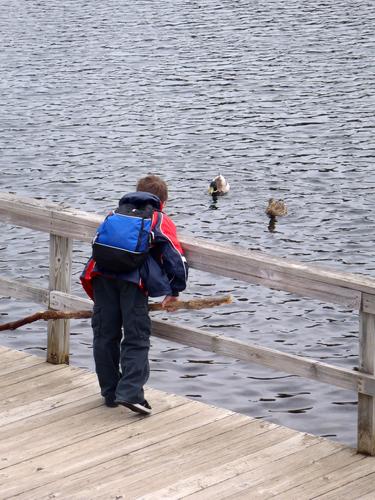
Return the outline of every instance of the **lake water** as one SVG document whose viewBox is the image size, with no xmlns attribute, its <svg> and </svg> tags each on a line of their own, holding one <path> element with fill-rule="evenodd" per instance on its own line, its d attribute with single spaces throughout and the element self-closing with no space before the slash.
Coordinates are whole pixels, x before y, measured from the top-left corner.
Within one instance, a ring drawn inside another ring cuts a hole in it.
<svg viewBox="0 0 375 500">
<path fill-rule="evenodd" d="M 169 183 L 171 195 L 167 210 L 182 233 L 322 265 L 342 271 L 375 275 L 374 233 L 375 177 L 374 169 L 375 85 L 375 4 L 368 1 L 309 2 L 272 0 L 138 1 L 0 0 L 1 65 L 0 100 L 1 190 L 52 201 L 88 211 L 105 214 L 124 192 L 132 191 L 139 176 L 157 172 Z M 153 338 L 149 385 L 353 445 L 356 438 L 356 394 L 329 386 Z M 173 314 L 173 321 L 349 368 L 358 365 L 358 314 L 340 307 L 192 270 L 185 297 L 232 293 L 236 302 L 225 308 Z M 44 287 L 48 281 L 48 237 L 30 230 L 2 225 L 0 268 L 3 276 L 28 280 Z M 42 355 L 46 345 L 46 323 L 36 323 L 22 329 L 2 334 L 1 344 Z M 84 320 L 72 322 L 71 363 L 93 369 L 90 324 Z M 290 214 L 278 221 L 275 232 L 268 231 L 268 220 L 264 212 L 269 196 L 286 199 Z M 0 302 L 1 321 L 16 319 L 41 308 L 36 305 L 3 298 Z M 206 192 L 210 179 L 221 171 L 231 183 L 231 192 L 214 205 Z M 74 292 L 82 294 L 77 280 L 90 250 L 88 245 L 74 244 Z"/>
</svg>

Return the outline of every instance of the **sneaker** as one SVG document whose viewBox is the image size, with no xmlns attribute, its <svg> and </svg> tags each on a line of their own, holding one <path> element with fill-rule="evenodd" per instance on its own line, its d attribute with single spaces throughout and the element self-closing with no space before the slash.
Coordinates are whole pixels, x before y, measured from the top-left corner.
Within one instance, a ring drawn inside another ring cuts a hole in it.
<svg viewBox="0 0 375 500">
<path fill-rule="evenodd" d="M 145 415 L 150 415 L 152 410 L 150 405 L 149 404 L 145 399 L 143 403 L 131 403 L 131 402 L 115 400 L 116 404 L 124 406 L 135 412 Z"/>
<path fill-rule="evenodd" d="M 119 406 L 118 405 L 118 404 L 113 396 L 107 396 L 103 399 L 105 400 L 105 404 L 106 406 L 111 408 Z"/>
</svg>

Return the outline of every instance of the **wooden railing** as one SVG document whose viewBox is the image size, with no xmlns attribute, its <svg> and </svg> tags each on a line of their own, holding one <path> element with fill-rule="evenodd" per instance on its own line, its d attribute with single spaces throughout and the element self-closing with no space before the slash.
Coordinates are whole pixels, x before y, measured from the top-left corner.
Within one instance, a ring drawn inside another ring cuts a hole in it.
<svg viewBox="0 0 375 500">
<path fill-rule="evenodd" d="M 188 237 L 180 237 L 190 267 L 209 272 L 327 302 L 340 304 L 359 312 L 359 371 L 354 371 L 268 348 L 209 333 L 198 329 L 185 327 L 156 319 L 152 320 L 153 335 L 204 350 L 271 367 L 281 371 L 356 391 L 358 395 L 358 451 L 375 456 L 375 279 L 359 275 L 334 271 L 284 258 L 277 258 L 262 253 L 217 244 L 213 245 L 206 241 Z M 62 310 L 92 309 L 92 301 L 71 295 L 72 240 L 90 241 L 103 217 L 77 210 L 62 208 L 58 205 L 25 198 L 6 193 L 0 193 L 0 215 L 3 222 L 50 233 L 50 277 L 48 290 L 25 283 L 0 278 L 0 294 L 24 299 L 43 304 L 51 309 Z M 69 363 L 69 320 L 54 320 L 49 322 L 48 333 L 47 361 L 54 363 Z"/>
</svg>

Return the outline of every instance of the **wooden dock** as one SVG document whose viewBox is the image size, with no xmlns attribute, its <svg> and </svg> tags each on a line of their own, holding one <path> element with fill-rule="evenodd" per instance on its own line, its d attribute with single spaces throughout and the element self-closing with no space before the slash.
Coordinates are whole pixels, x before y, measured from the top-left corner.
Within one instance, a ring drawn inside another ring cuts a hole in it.
<svg viewBox="0 0 375 500">
<path fill-rule="evenodd" d="M 340 444 L 178 396 L 147 388 L 147 396 L 153 405 L 153 414 L 148 417 L 139 416 L 122 407 L 106 408 L 100 396 L 95 374 L 85 370 L 64 365 L 53 365 L 38 357 L 0 347 L 0 386 L 1 402 L 0 425 L 0 498 L 35 499 L 177 499 L 183 498 L 204 499 L 232 498 L 261 499 L 273 497 L 287 499 L 375 499 L 375 458 L 362 455 Z"/>
<path fill-rule="evenodd" d="M 343 272 L 249 250 L 221 245 L 179 235 L 190 267 L 254 285 L 260 285 L 348 308 L 358 316 L 359 358 L 357 371 L 243 341 L 184 325 L 152 318 L 152 335 L 239 360 L 253 362 L 289 373 L 354 391 L 358 397 L 357 451 L 330 441 L 181 397 L 148 388 L 147 396 L 153 407 L 153 416 L 141 417 L 122 407 L 109 409 L 103 405 L 95 374 L 69 366 L 69 319 L 49 320 L 47 335 L 47 360 L 0 347 L 0 467 L 0 499 L 136 499 L 158 500 L 187 498 L 218 499 L 225 498 L 302 500 L 315 498 L 334 499 L 375 499 L 375 278 Z M 38 200 L 19 197 L 11 193 L 0 193 L 0 215 L 2 222 L 49 233 L 49 288 L 4 276 L 0 276 L 0 295 L 42 304 L 46 308 L 58 311 L 92 309 L 92 301 L 71 295 L 73 240 L 90 242 L 102 217 Z"/>
</svg>

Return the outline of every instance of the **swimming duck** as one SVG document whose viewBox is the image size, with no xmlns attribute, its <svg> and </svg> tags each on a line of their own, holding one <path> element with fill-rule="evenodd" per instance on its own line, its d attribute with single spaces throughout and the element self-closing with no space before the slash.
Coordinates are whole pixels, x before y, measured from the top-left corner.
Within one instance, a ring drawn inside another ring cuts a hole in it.
<svg viewBox="0 0 375 500">
<path fill-rule="evenodd" d="M 287 207 L 284 201 L 282 200 L 275 200 L 274 198 L 270 198 L 268 204 L 266 211 L 266 213 L 269 217 L 273 217 L 287 215 L 288 212 Z"/>
<path fill-rule="evenodd" d="M 212 196 L 220 196 L 225 194 L 229 191 L 230 187 L 229 183 L 227 181 L 223 176 L 219 174 L 219 175 L 212 179 L 212 180 L 209 186 L 208 191 Z"/>
</svg>

